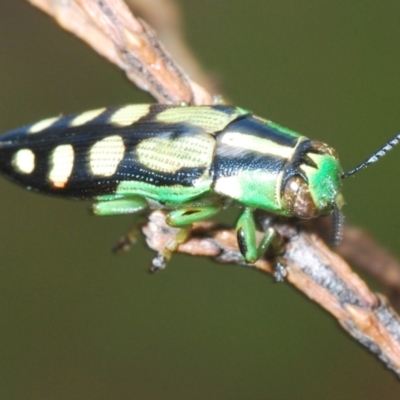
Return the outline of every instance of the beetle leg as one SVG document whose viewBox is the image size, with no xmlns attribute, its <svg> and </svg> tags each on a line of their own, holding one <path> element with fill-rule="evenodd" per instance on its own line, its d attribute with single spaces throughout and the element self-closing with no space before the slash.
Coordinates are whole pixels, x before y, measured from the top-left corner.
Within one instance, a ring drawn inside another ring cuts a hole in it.
<svg viewBox="0 0 400 400">
<path fill-rule="evenodd" d="M 171 259 L 172 253 L 176 251 L 179 245 L 187 240 L 190 235 L 191 231 L 191 226 L 187 226 L 179 230 L 173 239 L 168 242 L 165 246 L 163 250 L 159 251 L 157 256 L 152 260 L 152 264 L 150 268 L 150 272 L 156 272 L 160 270 L 165 268 L 167 263 Z"/>
<path fill-rule="evenodd" d="M 237 239 L 240 251 L 247 263 L 255 263 L 264 253 L 276 237 L 277 234 L 274 228 L 270 227 L 267 229 L 259 245 L 257 247 L 256 238 L 256 229 L 253 212 L 253 208 L 245 207 L 245 208 L 238 220 L 236 227 Z"/>
<path fill-rule="evenodd" d="M 136 244 L 140 231 L 137 224 L 136 224 L 128 230 L 124 235 L 120 237 L 115 245 L 112 249 L 112 252 L 117 254 L 121 253 L 125 253 L 131 249 L 132 245 Z"/>
<path fill-rule="evenodd" d="M 287 271 L 285 263 L 283 257 L 279 256 L 275 258 L 275 266 L 274 275 L 276 282 L 283 282 L 285 278 L 287 275 Z"/>
<path fill-rule="evenodd" d="M 167 224 L 174 227 L 184 227 L 192 224 L 209 218 L 213 216 L 219 212 L 221 207 L 219 206 L 189 206 L 177 209 L 172 211 L 167 214 L 166 220 Z"/>
<path fill-rule="evenodd" d="M 169 212 L 166 219 L 167 224 L 173 227 L 179 227 L 181 228 L 173 239 L 167 243 L 165 247 L 152 262 L 151 272 L 155 272 L 161 269 L 165 268 L 167 262 L 171 257 L 173 252 L 177 249 L 179 245 L 187 240 L 191 232 L 191 226 L 194 222 L 198 222 L 207 219 L 211 217 L 220 211 L 221 206 L 193 206 L 187 205 L 186 207 L 177 209 Z"/>
<path fill-rule="evenodd" d="M 119 196 L 106 195 L 106 196 L 97 197 L 99 201 L 92 206 L 92 211 L 94 215 L 103 216 L 113 215 L 130 214 L 138 212 L 144 209 L 148 206 L 147 202 L 141 197 L 137 196 L 126 198 Z M 139 231 L 136 225 L 120 238 L 112 250 L 114 253 L 127 252 L 136 241 Z"/>
<path fill-rule="evenodd" d="M 100 197 L 98 202 L 93 205 L 92 208 L 94 215 L 104 216 L 109 215 L 132 214 L 140 211 L 146 208 L 148 205 L 145 199 L 141 197 L 137 196 L 136 196 L 126 198 L 122 197 L 112 198 L 103 199 Z"/>
</svg>

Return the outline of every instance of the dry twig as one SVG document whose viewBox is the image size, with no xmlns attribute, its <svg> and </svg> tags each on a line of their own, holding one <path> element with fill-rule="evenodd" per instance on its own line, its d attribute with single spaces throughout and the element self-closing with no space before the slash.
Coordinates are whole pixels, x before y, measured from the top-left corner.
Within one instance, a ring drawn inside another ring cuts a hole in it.
<svg viewBox="0 0 400 400">
<path fill-rule="evenodd" d="M 134 17 L 122 0 L 106 0 L 102 1 L 84 0 L 68 0 L 64 1 L 42 0 L 27 0 L 53 17 L 61 26 L 89 44 L 93 49 L 123 70 L 129 79 L 133 81 L 138 87 L 151 93 L 159 102 L 168 103 L 176 103 L 183 102 L 195 104 L 211 104 L 213 100 L 207 91 L 190 79 L 175 62 L 157 39 L 154 32 L 144 21 Z"/>
<path fill-rule="evenodd" d="M 287 267 L 287 280 L 305 294 L 332 314 L 346 331 L 375 354 L 400 377 L 400 319 L 382 295 L 372 293 L 365 284 L 338 255 L 332 252 L 315 233 L 309 233 L 303 229 L 299 230 L 289 221 L 275 223 L 276 228 L 286 240 L 286 251 L 284 256 Z M 122 0 L 27 0 L 52 16 L 60 25 L 85 41 L 94 49 L 126 72 L 127 76 L 141 88 L 148 91 L 160 102 L 177 103 L 182 101 L 197 105 L 213 103 L 213 97 L 190 79 L 168 54 L 157 39 L 152 29 L 144 22 L 133 16 Z M 212 257 L 219 262 L 243 264 L 236 242 L 234 231 L 209 222 L 195 224 L 191 239 L 179 247 L 178 251 L 196 255 Z M 383 281 L 399 294 L 400 276 L 398 264 L 376 244 L 368 244 L 368 259 L 364 258 L 365 245 L 370 239 L 352 228 L 346 228 L 343 243 L 338 249 L 341 253 L 356 263 L 381 268 L 385 262 Z M 164 213 L 156 211 L 151 214 L 148 222 L 143 228 L 149 247 L 160 251 L 176 232 L 165 223 Z M 265 259 L 261 259 L 253 267 L 269 274 L 274 273 L 274 266 Z"/>
<path fill-rule="evenodd" d="M 207 89 L 209 93 L 219 93 L 215 88 L 216 84 L 209 76 L 205 74 L 192 52 L 190 48 L 186 45 L 182 31 L 182 21 L 180 9 L 174 1 L 170 0 L 128 0 L 127 2 L 137 14 L 151 25 L 157 33 L 158 37 L 172 55 L 175 60 L 183 67 L 190 77 Z"/>
<path fill-rule="evenodd" d="M 286 279 L 308 297 L 320 305 L 333 315 L 347 332 L 376 355 L 400 377 L 400 318 L 388 303 L 384 296 L 371 292 L 366 285 L 337 254 L 333 253 L 316 234 L 297 229 L 292 225 L 279 221 L 275 227 L 287 242 L 285 255 L 284 255 L 287 273 Z M 195 224 L 191 239 L 179 247 L 178 251 L 185 253 L 211 257 L 220 262 L 245 265 L 237 247 L 235 231 L 209 222 Z M 165 224 L 165 215 L 160 211 L 152 213 L 144 229 L 148 244 L 152 249 L 161 250 L 174 236 L 177 230 Z M 253 267 L 269 274 L 274 274 L 274 265 L 264 258 L 257 261 Z"/>
</svg>

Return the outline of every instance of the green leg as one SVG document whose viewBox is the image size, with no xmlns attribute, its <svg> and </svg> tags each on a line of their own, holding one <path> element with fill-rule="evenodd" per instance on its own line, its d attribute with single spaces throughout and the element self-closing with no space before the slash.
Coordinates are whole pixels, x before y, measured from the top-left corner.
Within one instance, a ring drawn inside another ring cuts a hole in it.
<svg viewBox="0 0 400 400">
<path fill-rule="evenodd" d="M 115 195 L 105 195 L 97 198 L 98 202 L 93 205 L 92 208 L 93 214 L 99 216 L 110 216 L 136 213 L 148 207 L 148 205 L 144 198 L 137 196 L 126 197 Z M 113 253 L 127 252 L 136 241 L 139 231 L 136 225 L 125 234 L 125 235 L 121 237 L 113 248 Z"/>
<path fill-rule="evenodd" d="M 237 238 L 240 251 L 247 263 L 255 263 L 265 252 L 277 235 L 275 230 L 271 227 L 267 229 L 258 247 L 256 241 L 256 230 L 253 212 L 253 208 L 246 207 L 238 220 L 236 227 Z"/>
<path fill-rule="evenodd" d="M 167 224 L 174 227 L 184 227 L 192 224 L 209 218 L 217 214 L 220 210 L 220 206 L 192 206 L 194 207 L 188 206 L 189 207 L 182 208 L 169 212 L 166 219 Z"/>
<path fill-rule="evenodd" d="M 144 209 L 148 206 L 146 200 L 141 197 L 137 196 L 126 198 L 114 198 L 110 197 L 102 199 L 103 198 L 99 198 L 99 201 L 92 206 L 93 213 L 100 216 L 113 215 L 130 214 L 138 212 Z"/>
<path fill-rule="evenodd" d="M 166 220 L 167 224 L 173 227 L 179 227 L 181 228 L 173 239 L 169 242 L 168 242 L 163 250 L 159 252 L 158 256 L 153 261 L 151 271 L 155 272 L 161 269 L 165 268 L 167 262 L 171 257 L 173 252 L 177 249 L 179 245 L 187 240 L 191 232 L 191 225 L 195 222 L 201 221 L 211 217 L 220 211 L 220 206 L 187 206 L 187 207 L 174 210 L 168 213 Z"/>
<path fill-rule="evenodd" d="M 179 245 L 187 240 L 190 235 L 191 231 L 191 226 L 179 229 L 173 240 L 172 238 L 165 246 L 163 250 L 159 251 L 157 256 L 152 261 L 152 265 L 150 269 L 151 272 L 156 272 L 160 270 L 165 268 L 167 263 L 171 259 L 172 253 L 176 251 Z"/>
</svg>

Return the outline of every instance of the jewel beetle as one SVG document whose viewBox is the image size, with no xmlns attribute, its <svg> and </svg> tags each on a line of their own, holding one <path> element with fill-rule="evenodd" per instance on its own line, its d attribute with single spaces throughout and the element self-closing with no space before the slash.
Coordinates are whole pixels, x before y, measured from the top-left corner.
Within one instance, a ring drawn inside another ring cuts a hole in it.
<svg viewBox="0 0 400 400">
<path fill-rule="evenodd" d="M 398 134 L 370 157 L 351 171 L 343 173 L 338 157 L 334 149 L 324 143 L 310 139 L 270 121 L 261 118 L 242 108 L 222 105 L 208 106 L 177 106 L 157 104 L 143 104 L 98 109 L 74 115 L 51 118 L 13 130 L 0 136 L 0 172 L 6 177 L 28 189 L 41 193 L 82 200 L 94 200 L 93 211 L 95 215 L 131 214 L 150 208 L 167 210 L 167 224 L 181 228 L 175 241 L 168 245 L 155 267 L 161 268 L 179 244 L 185 241 L 190 233 L 191 224 L 211 217 L 232 203 L 240 204 L 242 209 L 236 228 L 239 249 L 246 263 L 254 263 L 278 236 L 272 227 L 267 229 L 260 243 L 257 243 L 254 210 L 261 209 L 278 216 L 308 218 L 332 214 L 336 222 L 341 220 L 341 208 L 344 203 L 341 191 L 342 179 L 374 162 L 397 144 L 400 138 Z"/>
</svg>

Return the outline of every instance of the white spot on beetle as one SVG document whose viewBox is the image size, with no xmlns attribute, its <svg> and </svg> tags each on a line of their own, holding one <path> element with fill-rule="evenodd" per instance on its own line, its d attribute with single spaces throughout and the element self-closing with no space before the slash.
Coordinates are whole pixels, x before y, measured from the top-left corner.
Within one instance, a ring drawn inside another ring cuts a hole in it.
<svg viewBox="0 0 400 400">
<path fill-rule="evenodd" d="M 42 131 L 48 128 L 52 125 L 57 121 L 59 120 L 59 117 L 51 117 L 53 118 L 48 118 L 40 121 L 30 126 L 27 133 L 37 133 Z"/>
<path fill-rule="evenodd" d="M 12 160 L 12 164 L 16 171 L 21 173 L 28 174 L 32 173 L 34 169 L 35 165 L 35 154 L 29 149 L 20 149 L 19 151 L 15 153 Z"/>
<path fill-rule="evenodd" d="M 124 158 L 125 146 L 122 137 L 118 135 L 113 135 L 103 139 L 94 144 L 90 150 L 89 157 L 89 163 L 93 175 L 106 176 L 112 176 L 116 171 L 120 162 Z"/>
<path fill-rule="evenodd" d="M 217 179 L 214 188 L 217 193 L 225 195 L 233 199 L 240 199 L 243 193 L 243 189 L 240 180 L 238 176 L 232 176 L 228 177 L 222 177 Z"/>
<path fill-rule="evenodd" d="M 70 126 L 73 127 L 80 126 L 89 122 L 96 118 L 106 110 L 106 108 L 99 108 L 101 109 L 92 110 L 84 112 L 78 115 L 70 122 Z"/>
<path fill-rule="evenodd" d="M 220 138 L 221 143 L 227 145 L 240 151 L 247 150 L 269 155 L 276 156 L 288 159 L 292 157 L 295 151 L 295 147 L 291 147 L 277 143 L 271 140 L 239 132 L 225 132 Z M 223 151 L 222 147 L 220 151 Z"/>
<path fill-rule="evenodd" d="M 123 107 L 119 109 L 110 116 L 109 123 L 118 126 L 128 126 L 132 124 L 148 114 L 150 109 L 150 105 L 145 104 L 143 105 L 128 105 Z"/>
<path fill-rule="evenodd" d="M 70 177 L 72 170 L 74 162 L 74 151 L 72 146 L 68 144 L 64 145 L 61 145 L 55 148 L 51 156 L 50 163 L 51 166 L 49 175 L 49 179 L 55 188 L 64 188 Z"/>
</svg>

